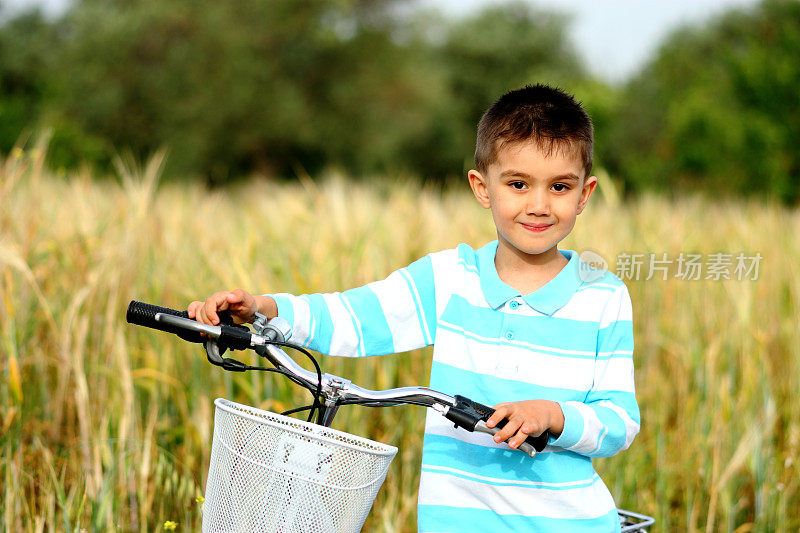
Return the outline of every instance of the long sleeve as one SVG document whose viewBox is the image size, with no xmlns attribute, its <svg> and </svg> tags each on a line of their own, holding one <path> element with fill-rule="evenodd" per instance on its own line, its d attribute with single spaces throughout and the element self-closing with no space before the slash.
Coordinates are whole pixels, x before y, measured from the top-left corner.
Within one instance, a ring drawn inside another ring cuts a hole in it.
<svg viewBox="0 0 800 533">
<path fill-rule="evenodd" d="M 430 255 L 390 274 L 386 279 L 342 292 L 296 296 L 283 293 L 270 295 L 277 303 L 279 316 L 286 319 L 294 327 L 290 340 L 311 349 L 330 355 L 358 357 L 402 352 L 430 345 L 435 341 L 436 313 L 433 269 Z"/>
<path fill-rule="evenodd" d="M 564 430 L 558 438 L 550 441 L 551 445 L 591 457 L 604 457 L 611 456 L 629 447 L 640 428 L 640 415 L 635 396 L 633 354 L 632 312 L 630 299 L 626 286 L 620 285 L 609 300 L 603 312 L 599 326 L 594 381 L 583 402 L 569 401 L 560 403 L 565 419 Z"/>
</svg>

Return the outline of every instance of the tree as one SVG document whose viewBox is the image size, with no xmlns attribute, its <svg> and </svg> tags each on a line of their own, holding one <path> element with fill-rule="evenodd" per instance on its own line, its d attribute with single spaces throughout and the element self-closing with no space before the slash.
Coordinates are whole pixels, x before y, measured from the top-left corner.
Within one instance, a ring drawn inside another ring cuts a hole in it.
<svg viewBox="0 0 800 533">
<path fill-rule="evenodd" d="M 7 22 L 0 33 L 0 151 L 7 153 L 19 139 L 20 135 L 27 130 L 40 118 L 40 102 L 46 97 L 48 90 L 48 82 L 47 73 L 52 61 L 52 48 L 53 38 L 50 27 L 40 11 L 32 11 L 21 15 Z"/>
<path fill-rule="evenodd" d="M 733 10 L 704 27 L 688 27 L 675 32 L 661 48 L 656 58 L 626 89 L 612 143 L 604 157 L 612 170 L 622 175 L 633 189 L 655 188 L 663 190 L 698 189 L 727 194 L 763 194 L 791 202 L 800 201 L 800 156 L 797 151 L 800 140 L 800 81 L 800 2 L 788 0 L 767 0 L 751 11 Z"/>
<path fill-rule="evenodd" d="M 528 84 L 545 83 L 570 87 L 589 78 L 566 34 L 568 17 L 540 10 L 522 2 L 511 2 L 488 7 L 471 16 L 451 24 L 447 30 L 445 40 L 438 53 L 439 62 L 446 71 L 449 97 L 452 105 L 446 109 L 449 116 L 442 116 L 440 120 L 447 123 L 452 146 L 447 149 L 450 154 L 470 154 L 474 151 L 476 127 L 483 112 L 489 105 L 503 94 Z M 464 164 L 463 158 L 450 164 Z"/>
<path fill-rule="evenodd" d="M 198 5 L 188 0 L 157 2 L 151 0 L 81 1 L 60 24 L 64 39 L 55 107 L 64 121 L 76 124 L 81 130 L 108 140 L 111 145 L 143 155 L 165 145 L 169 147 L 171 174 L 201 173 L 213 184 L 255 170 L 275 175 L 290 172 L 299 164 L 313 171 L 327 164 L 341 164 L 356 172 L 372 171 L 388 162 L 404 144 L 428 96 L 413 58 L 415 42 L 403 45 L 393 41 L 394 20 L 387 12 L 388 1 L 372 0 L 309 1 L 273 0 L 236 0 Z"/>
<path fill-rule="evenodd" d="M 54 129 L 50 161 L 59 166 L 75 165 L 87 158 L 100 166 L 109 164 L 115 151 L 130 151 L 141 159 L 163 146 L 169 149 L 167 176 L 201 177 L 214 184 L 255 171 L 271 175 L 291 175 L 300 167 L 312 174 L 327 166 L 341 166 L 352 176 L 406 172 L 437 180 L 449 175 L 461 175 L 471 163 L 477 121 L 485 108 L 503 93 L 529 83 L 541 82 L 584 87 L 592 102 L 607 102 L 607 89 L 591 83 L 566 36 L 567 17 L 542 12 L 520 2 L 492 6 L 465 18 L 450 20 L 436 14 L 398 10 L 399 0 L 235 0 L 199 5 L 191 0 L 78 0 L 62 19 L 42 24 L 49 37 L 42 49 L 50 51 L 46 68 L 40 68 L 48 92 L 29 92 L 33 123 Z M 0 28 L 0 38 L 12 35 L 9 28 Z"/>
</svg>

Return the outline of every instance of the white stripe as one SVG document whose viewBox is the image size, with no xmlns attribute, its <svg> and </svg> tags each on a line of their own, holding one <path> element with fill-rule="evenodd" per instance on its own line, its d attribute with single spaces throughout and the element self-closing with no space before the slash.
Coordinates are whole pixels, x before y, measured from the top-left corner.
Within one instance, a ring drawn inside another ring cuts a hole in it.
<svg viewBox="0 0 800 533">
<path fill-rule="evenodd" d="M 614 350 L 612 351 L 602 351 L 598 352 L 598 356 L 603 357 L 611 357 L 622 358 L 625 356 L 632 356 L 633 352 L 632 350 Z"/>
<path fill-rule="evenodd" d="M 603 329 L 608 327 L 619 321 L 632 321 L 632 307 L 629 294 L 626 288 L 622 287 L 620 290 L 613 294 L 605 305 L 604 312 L 599 323 L 599 328 Z"/>
<path fill-rule="evenodd" d="M 411 288 L 412 296 L 417 309 L 418 317 L 424 336 L 425 343 L 431 344 L 432 340 L 427 324 L 427 319 L 416 284 L 411 276 L 406 269 L 401 269 L 400 272 Z"/>
<path fill-rule="evenodd" d="M 567 403 L 579 411 L 583 419 L 583 431 L 581 436 L 577 443 L 567 449 L 586 454 L 591 454 L 596 450 L 598 437 L 606 428 L 592 408 L 581 402 L 571 401 Z"/>
<path fill-rule="evenodd" d="M 600 517 L 615 509 L 612 497 L 599 478 L 590 486 L 571 489 L 555 490 L 534 487 L 489 485 L 476 481 L 465 479 L 442 472 L 435 472 L 423 470 L 421 476 L 418 504 L 491 510 L 499 514 L 508 514 L 546 517 L 560 519 L 588 519 Z"/>
<path fill-rule="evenodd" d="M 471 339 L 461 334 L 440 327 L 437 331 L 437 341 L 434 347 L 434 360 L 460 369 L 488 376 L 547 387 L 577 391 L 576 399 L 583 398 L 594 382 L 595 362 L 594 358 L 571 358 L 534 351 L 519 345 L 488 345 Z"/>
<path fill-rule="evenodd" d="M 509 345 L 488 345 L 467 338 L 457 333 L 440 328 L 437 334 L 443 338 L 440 346 L 438 342 L 435 351 L 434 360 L 467 371 L 523 383 L 528 383 L 545 387 L 578 391 L 578 398 L 583 398 L 594 382 L 595 362 L 593 358 L 571 358 L 529 350 L 519 346 Z"/>
<path fill-rule="evenodd" d="M 499 484 L 546 488 L 565 488 L 579 486 L 584 486 L 595 481 L 598 477 L 597 474 L 590 479 L 579 480 L 557 483 L 538 481 L 514 480 L 510 479 L 496 478 L 474 474 L 470 472 L 449 467 L 422 464 L 422 468 L 431 471 L 446 473 L 450 473 L 471 479 L 480 482 L 498 483 Z"/>
<path fill-rule="evenodd" d="M 608 428 L 609 427 L 605 426 L 598 439 L 597 444 L 595 448 L 591 453 L 591 454 L 595 454 L 599 452 L 599 451 L 602 447 L 604 440 L 608 433 Z"/>
<path fill-rule="evenodd" d="M 309 332 L 308 337 L 306 341 L 307 346 L 311 344 L 314 340 L 314 338 L 317 322 L 316 315 L 310 313 L 310 321 L 308 330 Z"/>
<path fill-rule="evenodd" d="M 634 393 L 635 386 L 633 378 L 634 368 L 634 363 L 630 352 L 625 352 L 626 357 L 613 357 L 610 359 L 602 361 L 598 366 L 598 377 L 593 387 L 594 390 L 620 391 Z M 618 355 L 622 352 L 613 352 L 614 355 Z"/>
<path fill-rule="evenodd" d="M 310 307 L 307 299 L 302 297 L 293 297 L 292 299 L 294 318 L 294 325 L 291 340 L 300 344 L 306 347 L 310 336 L 313 318 L 310 311 Z"/>
<path fill-rule="evenodd" d="M 477 266 L 468 264 L 466 262 L 462 257 L 457 260 L 457 264 L 461 266 L 464 270 L 477 274 L 478 274 L 478 271 Z"/>
<path fill-rule="evenodd" d="M 368 284 L 369 288 L 373 291 L 377 298 L 393 338 L 395 352 L 401 352 L 425 346 L 423 335 L 419 322 L 412 296 L 409 291 L 406 283 L 401 274 L 394 272 L 384 280 Z"/>
<path fill-rule="evenodd" d="M 330 341 L 330 353 L 341 356 L 357 356 L 356 350 L 358 338 L 349 314 L 345 306 L 339 293 L 321 294 L 333 321 L 333 329 Z"/>
<path fill-rule="evenodd" d="M 630 304 L 621 305 L 620 299 L 624 298 L 623 294 L 627 294 L 624 287 L 620 287 L 613 293 L 606 291 L 580 291 L 575 293 L 568 303 L 554 313 L 554 317 L 586 322 L 601 322 L 604 318 L 606 323 L 601 323 L 599 327 L 605 327 L 617 320 L 632 321 L 632 313 Z M 613 309 L 614 316 L 607 316 L 606 309 Z"/>
<path fill-rule="evenodd" d="M 483 295 L 480 285 L 480 279 L 477 273 L 464 268 L 463 260 L 459 259 L 457 249 L 452 249 L 430 255 L 434 276 L 434 282 L 436 298 L 436 309 L 437 317 L 441 316 L 452 295 L 460 296 L 473 306 L 487 308 L 489 307 Z"/>
<path fill-rule="evenodd" d="M 352 321 L 355 325 L 356 340 L 358 351 L 359 356 L 365 356 L 365 345 L 363 335 L 363 329 L 357 315 L 353 310 L 350 304 L 343 295 L 340 294 L 340 299 L 346 308 L 352 319 Z"/>
</svg>

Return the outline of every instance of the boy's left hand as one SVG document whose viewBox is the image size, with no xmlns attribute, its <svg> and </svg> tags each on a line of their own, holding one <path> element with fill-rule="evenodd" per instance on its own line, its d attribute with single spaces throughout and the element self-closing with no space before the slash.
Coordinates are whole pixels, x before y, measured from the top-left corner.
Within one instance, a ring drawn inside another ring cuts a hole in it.
<svg viewBox="0 0 800 533">
<path fill-rule="evenodd" d="M 495 412 L 487 421 L 486 425 L 490 428 L 495 427 L 502 419 L 507 418 L 508 422 L 494 437 L 494 441 L 499 443 L 508 440 L 509 447 L 515 449 L 524 442 L 529 435 L 540 436 L 544 431 L 549 430 L 553 436 L 558 436 L 563 430 L 564 416 L 559 404 L 548 400 L 527 400 L 523 401 L 501 403 L 494 406 Z"/>
</svg>

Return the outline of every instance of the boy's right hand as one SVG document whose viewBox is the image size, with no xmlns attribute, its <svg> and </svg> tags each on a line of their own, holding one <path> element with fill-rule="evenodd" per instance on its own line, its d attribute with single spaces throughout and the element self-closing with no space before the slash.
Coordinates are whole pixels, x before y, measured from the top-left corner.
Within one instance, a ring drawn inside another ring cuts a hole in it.
<svg viewBox="0 0 800 533">
<path fill-rule="evenodd" d="M 187 310 L 189 318 L 193 318 L 202 323 L 217 326 L 220 322 L 218 311 L 227 311 L 233 319 L 234 323 L 239 324 L 253 321 L 255 313 L 259 311 L 259 303 L 254 296 L 240 289 L 232 291 L 217 292 L 204 301 L 194 301 L 190 303 Z"/>
</svg>

